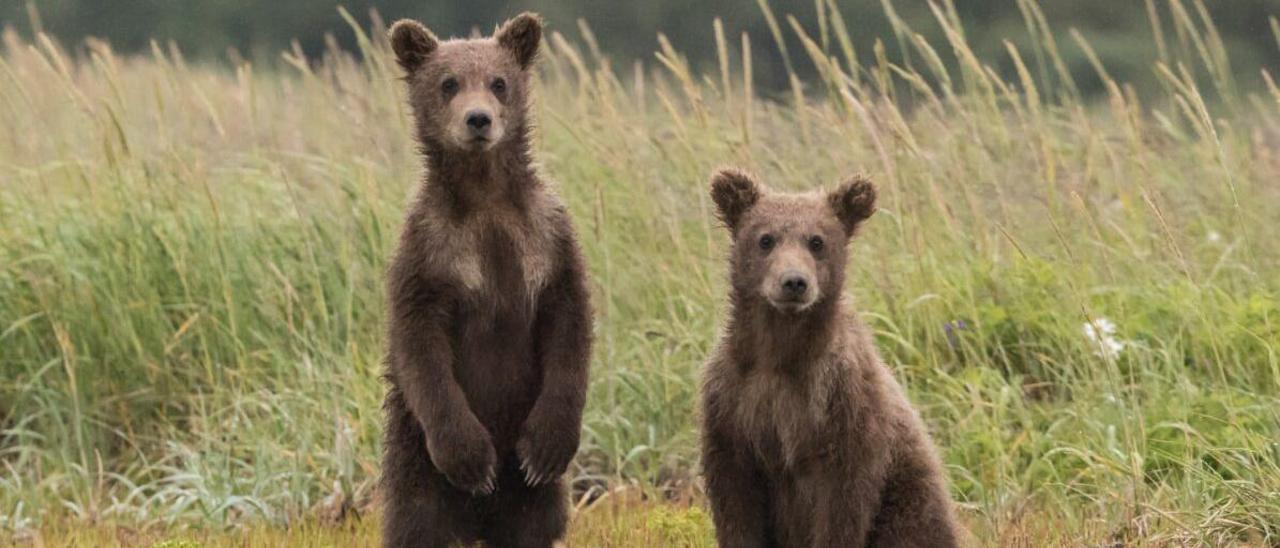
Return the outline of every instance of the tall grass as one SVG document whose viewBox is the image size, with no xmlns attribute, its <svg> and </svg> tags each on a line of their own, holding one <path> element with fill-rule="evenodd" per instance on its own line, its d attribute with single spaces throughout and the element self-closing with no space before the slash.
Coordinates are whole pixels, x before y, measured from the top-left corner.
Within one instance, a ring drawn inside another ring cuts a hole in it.
<svg viewBox="0 0 1280 548">
<path fill-rule="evenodd" d="M 1084 99 L 1059 58 L 1062 48 L 1091 49 L 1083 34 L 1059 44 L 1034 0 L 1018 1 L 1036 45 L 1030 52 L 1007 45 L 1017 78 L 1006 78 L 972 53 L 952 2 L 934 5 L 948 41 L 930 44 L 887 9 L 908 58 L 852 50 L 847 24 L 829 0 L 819 0 L 821 29 L 807 29 L 761 2 L 791 64 L 812 63 L 820 76 L 771 101 L 752 88 L 752 51 L 765 47 L 716 24 L 719 70 L 701 75 L 663 38 L 652 66 L 615 67 L 585 25 L 559 21 L 547 42 L 538 98 L 538 158 L 567 199 L 583 239 L 598 307 L 597 342 L 583 447 L 571 472 L 580 491 L 599 492 L 630 484 L 653 496 L 696 496 L 695 381 L 724 309 L 726 234 L 713 222 L 704 181 L 715 165 L 742 164 L 780 188 L 809 189 L 863 170 L 881 185 L 882 209 L 854 246 L 849 290 L 943 450 L 956 497 L 979 540 L 1008 542 L 1046 524 L 1071 542 L 1139 540 L 1203 543 L 1280 541 L 1280 251 L 1273 234 L 1280 216 L 1280 92 L 1274 86 L 1248 94 L 1231 82 L 1228 55 L 1199 1 L 1150 5 L 1164 93 L 1144 98 L 1094 64 L 1107 96 Z M 360 58 L 334 48 L 318 60 L 287 51 L 278 67 L 191 65 L 175 50 L 156 43 L 150 56 L 120 57 L 99 41 L 71 51 L 40 34 L 29 41 L 7 31 L 0 64 L 0 358 L 0 539 L 57 520 L 204 527 L 291 522 L 320 511 L 368 504 L 378 470 L 383 328 L 382 270 L 420 172 L 402 91 L 376 15 L 369 33 L 343 12 L 360 37 Z"/>
</svg>

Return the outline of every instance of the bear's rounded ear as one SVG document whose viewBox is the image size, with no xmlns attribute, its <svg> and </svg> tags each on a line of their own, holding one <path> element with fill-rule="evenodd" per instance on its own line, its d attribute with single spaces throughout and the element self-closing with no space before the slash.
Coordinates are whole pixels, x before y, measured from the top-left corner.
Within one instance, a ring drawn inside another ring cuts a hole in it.
<svg viewBox="0 0 1280 548">
<path fill-rule="evenodd" d="M 875 212 L 876 190 L 871 181 L 861 175 L 857 175 L 843 183 L 828 195 L 828 203 L 844 227 L 847 235 L 852 236 L 860 224 Z"/>
<path fill-rule="evenodd" d="M 542 35 L 542 20 L 539 15 L 529 12 L 525 12 L 506 22 L 495 32 L 495 37 L 499 45 L 511 52 L 522 69 L 528 68 L 536 58 Z"/>
<path fill-rule="evenodd" d="M 733 234 L 737 232 L 738 225 L 744 214 L 750 210 L 757 202 L 761 195 L 760 186 L 746 173 L 736 169 L 723 169 L 713 174 L 711 178 L 711 196 L 717 207 L 719 217 Z"/>
<path fill-rule="evenodd" d="M 421 66 L 438 47 L 438 41 L 434 34 L 419 22 L 408 19 L 402 19 L 393 24 L 389 32 L 389 38 L 398 62 L 405 71 L 411 73 Z"/>
</svg>

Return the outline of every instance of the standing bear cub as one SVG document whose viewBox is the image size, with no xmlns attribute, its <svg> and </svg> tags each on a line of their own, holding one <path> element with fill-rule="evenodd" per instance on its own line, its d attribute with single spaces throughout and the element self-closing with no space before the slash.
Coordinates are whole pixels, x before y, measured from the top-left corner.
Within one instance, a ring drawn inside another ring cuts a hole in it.
<svg viewBox="0 0 1280 548">
<path fill-rule="evenodd" d="M 703 389 L 703 468 L 719 545 L 729 548 L 777 546 L 850 547 L 872 546 L 955 547 L 957 532 L 940 462 L 922 423 L 873 346 L 868 328 L 841 308 L 848 242 L 860 224 L 874 212 L 875 191 L 870 182 L 856 177 L 829 194 L 776 194 L 741 172 L 726 169 L 712 176 L 712 197 L 732 236 L 730 315 L 720 341 L 705 369 Z"/>
<path fill-rule="evenodd" d="M 483 541 L 490 546 L 550 546 L 565 535 L 568 495 L 563 475 L 578 447 L 591 344 L 591 315 L 582 257 L 565 207 L 536 174 L 530 158 L 530 114 L 531 74 L 542 34 L 540 18 L 526 13 L 502 25 L 492 38 L 439 41 L 417 21 L 399 20 L 389 32 L 393 50 L 403 70 L 427 173 L 407 216 L 399 246 L 388 273 L 389 313 L 388 391 L 384 405 L 386 420 L 382 491 L 385 546 L 436 546 Z"/>
</svg>

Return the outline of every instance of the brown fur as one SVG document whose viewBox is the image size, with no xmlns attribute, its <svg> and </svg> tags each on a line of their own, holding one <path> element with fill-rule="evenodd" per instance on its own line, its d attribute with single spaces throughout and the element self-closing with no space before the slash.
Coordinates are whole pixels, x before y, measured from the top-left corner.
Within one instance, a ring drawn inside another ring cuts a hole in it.
<svg viewBox="0 0 1280 548">
<path fill-rule="evenodd" d="M 591 318 L 583 260 L 565 207 L 539 178 L 530 163 L 528 109 L 531 65 L 542 33 L 538 17 L 525 14 L 503 25 L 492 38 L 439 41 L 418 22 L 402 21 L 393 26 L 390 39 L 406 77 L 419 140 L 426 159 L 426 178 L 408 215 L 398 250 L 388 273 L 389 319 L 388 393 L 384 406 L 387 419 L 383 476 L 384 546 L 437 546 L 482 540 L 493 546 L 548 546 L 563 537 L 567 518 L 567 489 L 562 476 L 578 447 L 590 352 Z M 471 127 L 467 117 L 479 111 L 492 119 L 481 131 Z"/>
<path fill-rule="evenodd" d="M 869 330 L 853 315 L 844 313 L 841 297 L 849 238 L 874 210 L 875 190 L 869 182 L 858 177 L 829 194 L 775 194 L 756 184 L 749 174 L 725 170 L 713 177 L 712 196 L 733 237 L 731 309 L 724 333 L 705 370 L 703 389 L 703 468 L 719 543 L 724 547 L 781 546 L 868 546 L 941 547 L 957 545 L 956 529 L 941 465 L 919 417 L 874 349 Z M 804 281 L 804 290 L 778 290 L 787 279 Z"/>
</svg>

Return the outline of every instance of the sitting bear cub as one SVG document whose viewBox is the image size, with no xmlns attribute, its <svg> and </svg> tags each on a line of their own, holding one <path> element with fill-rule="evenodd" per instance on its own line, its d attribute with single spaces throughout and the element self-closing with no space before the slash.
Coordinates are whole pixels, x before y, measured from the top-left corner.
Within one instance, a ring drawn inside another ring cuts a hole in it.
<svg viewBox="0 0 1280 548">
<path fill-rule="evenodd" d="M 742 172 L 727 170 L 712 176 L 712 197 L 732 237 L 730 314 L 720 341 L 704 370 L 702 422 L 703 468 L 719 545 L 726 547 L 852 547 L 871 546 L 944 547 L 957 545 L 957 531 L 941 465 L 921 420 L 874 349 L 869 329 L 844 308 L 841 296 L 849 241 L 861 223 L 874 212 L 875 190 L 869 182 L 857 177 L 830 194 L 779 194 L 762 187 Z"/>
</svg>

